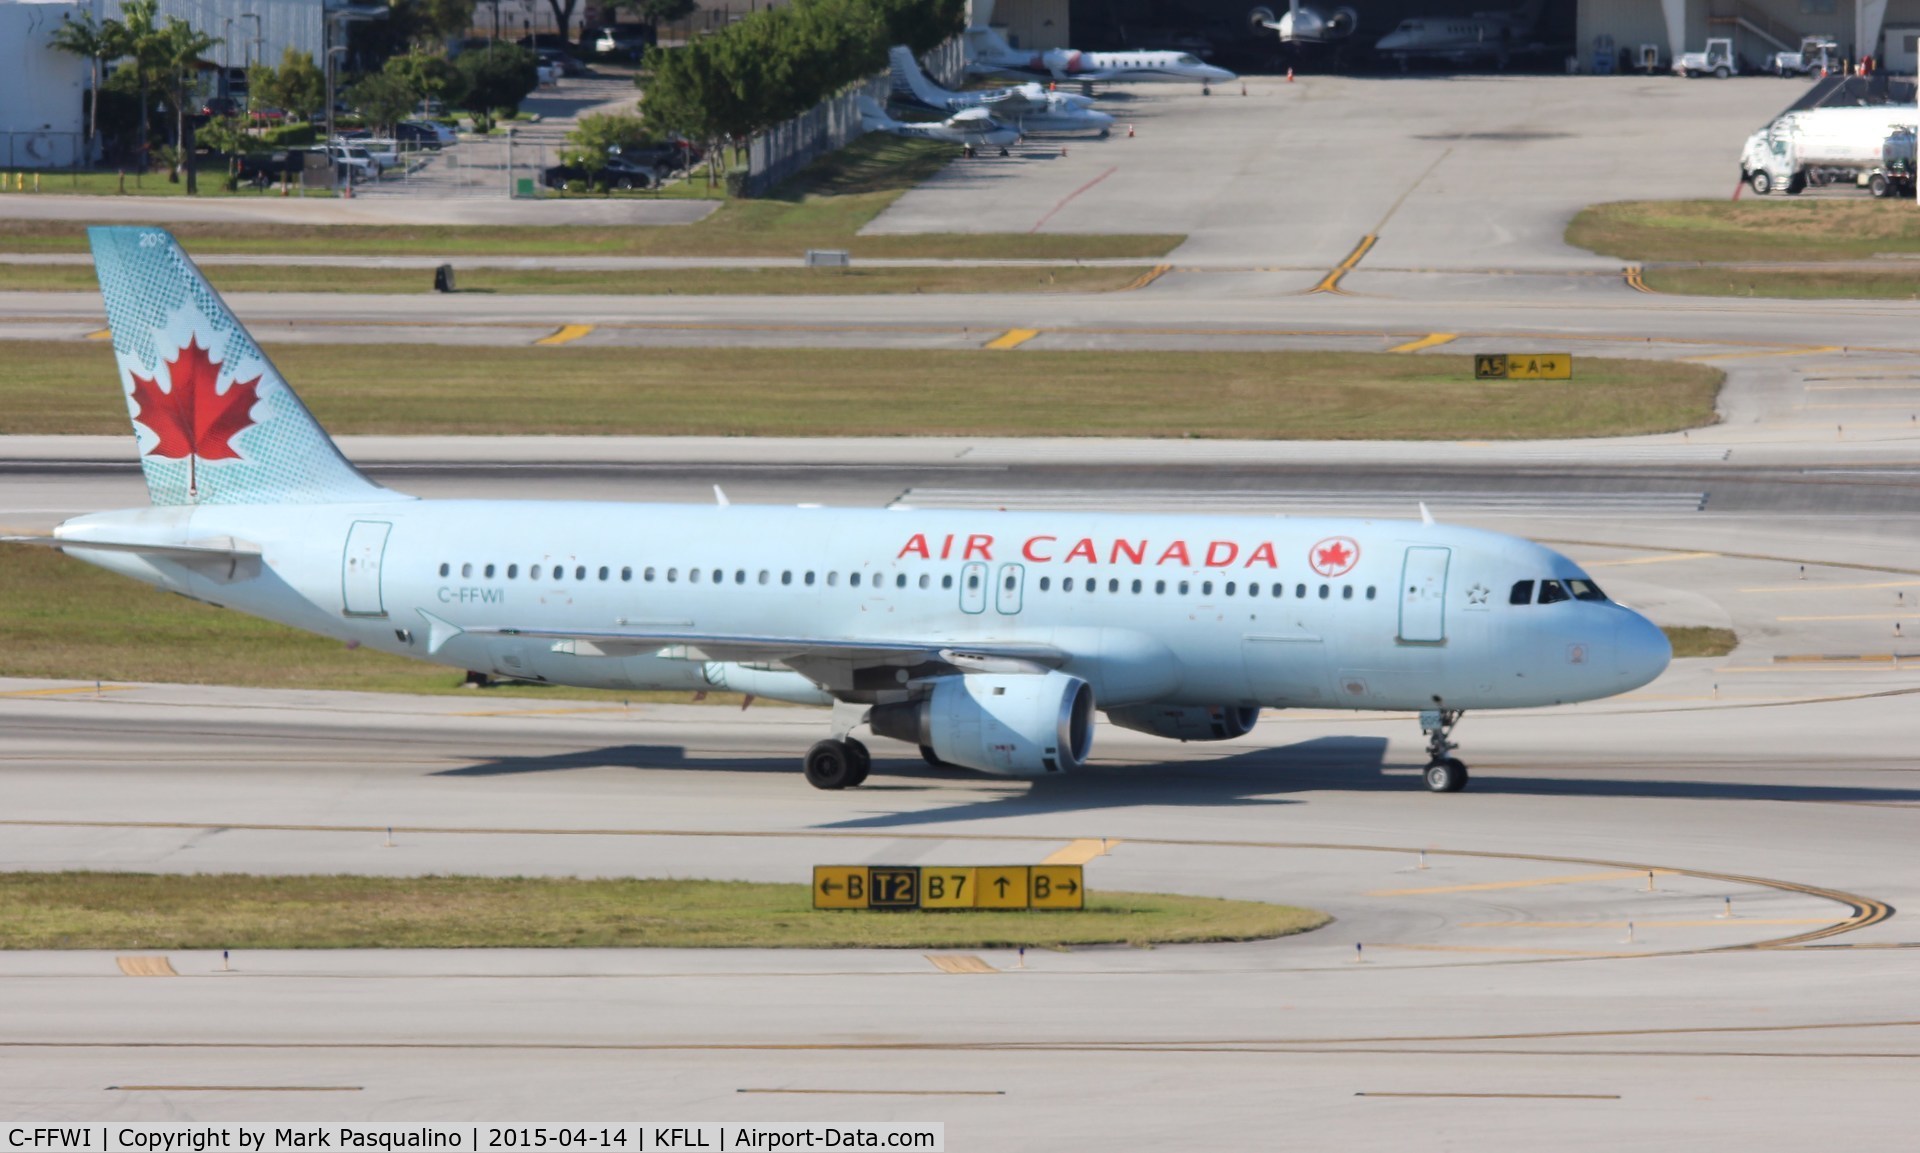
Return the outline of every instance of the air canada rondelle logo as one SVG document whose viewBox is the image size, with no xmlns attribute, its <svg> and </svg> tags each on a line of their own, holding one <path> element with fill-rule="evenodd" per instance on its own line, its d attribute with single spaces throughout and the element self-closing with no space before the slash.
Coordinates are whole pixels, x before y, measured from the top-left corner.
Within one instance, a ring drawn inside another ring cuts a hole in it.
<svg viewBox="0 0 1920 1153">
<path fill-rule="evenodd" d="M 1341 576 L 1350 571 L 1358 562 L 1361 547 L 1352 538 L 1336 537 L 1321 540 L 1309 549 L 1309 564 L 1316 573 L 1323 577 L 1332 578 Z"/>
</svg>

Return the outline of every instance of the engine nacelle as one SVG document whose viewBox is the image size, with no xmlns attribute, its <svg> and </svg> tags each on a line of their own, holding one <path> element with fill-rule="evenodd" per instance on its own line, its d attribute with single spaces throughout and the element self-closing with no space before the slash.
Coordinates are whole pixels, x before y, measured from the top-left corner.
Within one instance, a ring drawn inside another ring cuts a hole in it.
<svg viewBox="0 0 1920 1153">
<path fill-rule="evenodd" d="M 987 674 L 946 676 L 934 682 L 931 693 L 916 701 L 874 706 L 868 720 L 874 733 L 931 749 L 942 762 L 1003 776 L 1040 776 L 1082 768 L 1090 754 L 1095 704 L 1092 689 L 1085 680 L 1057 671 L 1042 674 Z"/>
<path fill-rule="evenodd" d="M 1250 733 L 1258 720 L 1259 708 L 1252 706 L 1147 706 L 1107 710 L 1108 721 L 1122 728 L 1180 741 L 1211 741 L 1236 739 Z"/>
</svg>

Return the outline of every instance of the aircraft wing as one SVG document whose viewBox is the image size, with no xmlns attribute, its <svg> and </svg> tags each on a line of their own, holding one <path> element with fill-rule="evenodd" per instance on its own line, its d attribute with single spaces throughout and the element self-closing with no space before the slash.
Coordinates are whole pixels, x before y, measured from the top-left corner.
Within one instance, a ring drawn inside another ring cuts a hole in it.
<svg viewBox="0 0 1920 1153">
<path fill-rule="evenodd" d="M 1028 642 L 957 642 L 847 638 L 793 637 L 637 628 L 608 630 L 546 629 L 500 626 L 463 629 L 447 626 L 451 630 L 442 641 L 459 631 L 482 636 L 517 637 L 551 642 L 555 650 L 585 656 L 669 655 L 686 659 L 781 664 L 796 668 L 822 662 L 835 662 L 863 667 L 890 666 L 903 668 L 932 663 L 949 665 L 962 671 L 1009 671 L 1014 666 L 1050 668 L 1064 664 L 1070 655 L 1054 646 Z"/>
<path fill-rule="evenodd" d="M 12 543 L 54 548 L 64 551 L 77 549 L 130 553 L 179 564 L 220 583 L 229 583 L 258 575 L 261 558 L 260 546 L 228 537 L 208 538 L 171 543 L 161 543 L 119 539 L 90 539 L 77 536 L 13 535 L 0 535 L 0 543 Z"/>
<path fill-rule="evenodd" d="M 997 115 L 1015 117 L 1046 111 L 1048 107 L 1045 90 L 1037 84 L 1027 84 L 1004 89 L 981 99 L 979 106 L 987 108 Z"/>
</svg>

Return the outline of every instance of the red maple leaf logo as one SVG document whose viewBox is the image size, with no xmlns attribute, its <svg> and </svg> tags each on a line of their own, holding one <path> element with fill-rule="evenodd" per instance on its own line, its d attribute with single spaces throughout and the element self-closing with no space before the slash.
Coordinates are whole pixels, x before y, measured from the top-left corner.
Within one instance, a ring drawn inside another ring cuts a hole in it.
<svg viewBox="0 0 1920 1153">
<path fill-rule="evenodd" d="M 1357 561 L 1358 545 L 1348 538 L 1333 538 L 1316 544 L 1310 552 L 1310 562 L 1315 571 L 1324 576 L 1338 576 L 1351 569 Z"/>
<path fill-rule="evenodd" d="M 197 341 L 197 335 L 168 363 L 170 390 L 162 391 L 155 380 L 131 373 L 134 384 L 132 398 L 138 409 L 133 419 L 153 432 L 159 440 L 146 455 L 190 461 L 190 493 L 197 495 L 197 460 L 242 459 L 231 443 L 232 436 L 254 424 L 249 412 L 259 399 L 257 389 L 261 377 L 232 383 L 224 394 L 217 391 L 221 367 Z"/>
</svg>

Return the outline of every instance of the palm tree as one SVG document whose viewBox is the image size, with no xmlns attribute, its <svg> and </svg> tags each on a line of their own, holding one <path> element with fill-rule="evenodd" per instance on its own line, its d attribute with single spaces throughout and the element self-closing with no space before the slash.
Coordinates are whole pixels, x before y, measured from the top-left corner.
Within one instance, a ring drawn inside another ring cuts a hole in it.
<svg viewBox="0 0 1920 1153">
<path fill-rule="evenodd" d="M 201 62 L 208 52 L 223 41 L 196 30 L 189 22 L 170 16 L 155 45 L 155 57 L 159 72 L 169 84 L 176 115 L 175 147 L 179 154 L 178 163 L 184 168 L 186 191 L 190 194 L 198 192 L 188 107 Z"/>
<path fill-rule="evenodd" d="M 88 145 L 87 153 L 90 163 L 94 156 L 103 68 L 105 64 L 126 54 L 128 39 L 125 27 L 117 20 L 96 21 L 93 11 L 82 8 L 77 19 L 64 19 L 49 41 L 57 49 L 90 60 L 92 67 L 92 81 L 89 106 Z"/>
<path fill-rule="evenodd" d="M 158 44 L 161 34 L 156 25 L 158 0 L 126 0 L 122 7 L 120 55 L 130 57 L 139 91 L 139 106 L 137 152 L 143 169 L 149 160 L 148 140 L 149 132 L 149 87 L 157 69 Z"/>
</svg>

